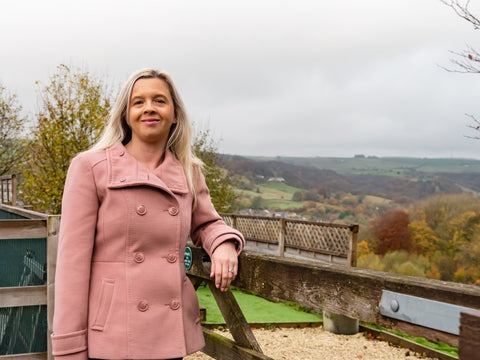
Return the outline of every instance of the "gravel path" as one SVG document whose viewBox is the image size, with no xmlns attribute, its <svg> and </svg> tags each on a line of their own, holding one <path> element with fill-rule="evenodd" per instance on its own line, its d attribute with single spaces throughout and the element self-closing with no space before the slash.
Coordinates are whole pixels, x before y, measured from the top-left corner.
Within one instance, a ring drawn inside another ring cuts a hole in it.
<svg viewBox="0 0 480 360">
<path fill-rule="evenodd" d="M 352 336 L 341 335 L 337 335 L 324 331 L 322 327 L 297 329 L 291 328 L 279 328 L 271 330 L 263 329 L 254 329 L 253 332 L 265 355 L 269 356 L 276 360 L 356 360 L 360 359 L 365 360 L 396 360 L 412 359 L 434 360 L 431 358 L 427 358 L 406 349 L 390 345 L 386 342 L 373 339 L 368 339 L 362 332 Z M 185 357 L 185 360 L 211 360 L 212 358 L 200 352 Z M 230 334 L 226 331 L 217 331 L 226 337 L 231 338 Z"/>
</svg>

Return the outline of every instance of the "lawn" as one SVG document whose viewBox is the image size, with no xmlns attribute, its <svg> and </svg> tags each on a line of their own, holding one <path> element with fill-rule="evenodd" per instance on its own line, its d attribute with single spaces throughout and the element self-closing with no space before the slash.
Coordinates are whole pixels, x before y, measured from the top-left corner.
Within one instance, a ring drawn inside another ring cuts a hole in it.
<svg viewBox="0 0 480 360">
<path fill-rule="evenodd" d="M 253 295 L 244 293 L 236 289 L 232 289 L 234 295 L 248 323 L 277 323 L 300 322 L 321 322 L 322 318 L 317 315 L 301 311 L 298 305 L 282 303 L 274 303 Z M 201 286 L 198 288 L 197 293 L 199 299 L 200 305 L 206 309 L 206 323 L 223 323 L 224 320 L 212 294 L 207 286 Z"/>
</svg>

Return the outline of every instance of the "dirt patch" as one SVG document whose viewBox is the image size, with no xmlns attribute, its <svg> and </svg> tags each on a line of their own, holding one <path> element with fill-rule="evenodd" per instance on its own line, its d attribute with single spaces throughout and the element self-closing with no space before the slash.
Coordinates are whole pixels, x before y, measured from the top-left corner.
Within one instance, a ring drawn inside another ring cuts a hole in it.
<svg viewBox="0 0 480 360">
<path fill-rule="evenodd" d="M 294 329 L 290 328 L 278 328 L 270 330 L 264 329 L 254 329 L 253 332 L 265 355 L 277 360 L 341 360 L 345 359 L 352 360 L 382 360 L 386 359 L 391 360 L 417 359 L 430 360 L 434 359 L 424 357 L 410 350 L 391 345 L 387 342 L 365 337 L 363 333 L 359 333 L 355 335 L 337 335 L 324 331 L 322 327 L 317 327 L 313 328 Z M 185 357 L 185 360 L 211 360 L 212 358 L 200 352 Z M 215 331 L 231 339 L 230 333 L 226 331 Z"/>
</svg>

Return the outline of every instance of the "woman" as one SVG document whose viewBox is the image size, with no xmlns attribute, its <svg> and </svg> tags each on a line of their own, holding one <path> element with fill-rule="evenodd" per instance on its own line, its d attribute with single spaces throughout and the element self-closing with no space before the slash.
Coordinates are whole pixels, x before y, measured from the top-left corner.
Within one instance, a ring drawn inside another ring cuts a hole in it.
<svg viewBox="0 0 480 360">
<path fill-rule="evenodd" d="M 116 359 L 168 359 L 179 358 L 199 350 L 205 345 L 199 319 L 199 307 L 194 288 L 186 276 L 183 261 L 184 252 L 188 235 L 196 245 L 201 245 L 212 258 L 211 277 L 215 277 L 215 285 L 225 292 L 237 273 L 237 257 L 244 244 L 242 235 L 224 223 L 213 207 L 200 167 L 202 162 L 191 153 L 190 128 L 184 107 L 171 79 L 167 74 L 147 68 L 132 75 L 121 90 L 102 138 L 92 149 L 75 157 L 70 166 L 65 184 L 59 240 L 55 289 L 55 308 L 52 339 L 52 350 L 57 360 Z"/>
</svg>

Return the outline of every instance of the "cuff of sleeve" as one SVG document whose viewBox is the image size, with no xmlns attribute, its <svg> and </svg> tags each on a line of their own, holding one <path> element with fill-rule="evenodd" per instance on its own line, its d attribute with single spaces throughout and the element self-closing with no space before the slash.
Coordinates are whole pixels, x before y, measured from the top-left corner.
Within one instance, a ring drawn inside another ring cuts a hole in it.
<svg viewBox="0 0 480 360">
<path fill-rule="evenodd" d="M 218 237 L 212 242 L 211 249 L 211 255 L 219 245 L 225 242 L 230 241 L 234 242 L 236 247 L 237 255 L 241 255 L 240 254 L 243 248 L 243 242 L 239 240 L 235 234 L 225 234 L 223 235 Z"/>
<path fill-rule="evenodd" d="M 82 330 L 70 333 L 59 335 L 52 334 L 51 338 L 52 340 L 52 354 L 55 356 L 68 355 L 72 355 L 77 353 L 84 352 L 85 354 L 85 358 L 86 360 L 87 340 L 87 329 Z M 68 359 L 73 359 L 77 360 L 77 357 L 68 358 Z M 62 359 L 66 359 L 66 357 L 61 357 Z M 79 357 L 78 359 L 84 359 Z"/>
</svg>

